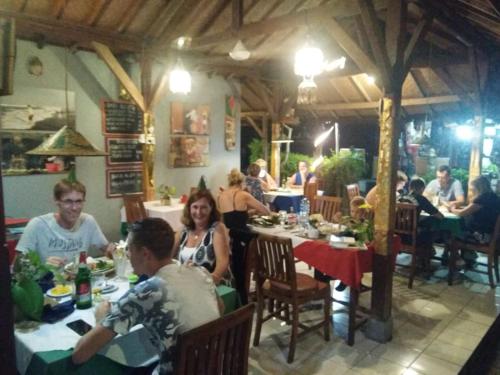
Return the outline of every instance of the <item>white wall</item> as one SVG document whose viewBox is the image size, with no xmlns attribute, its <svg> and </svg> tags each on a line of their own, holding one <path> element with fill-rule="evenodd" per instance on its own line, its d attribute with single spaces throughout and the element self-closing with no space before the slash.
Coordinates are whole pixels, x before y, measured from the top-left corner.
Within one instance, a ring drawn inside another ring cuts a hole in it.
<svg viewBox="0 0 500 375">
<path fill-rule="evenodd" d="M 226 185 L 226 176 L 230 169 L 240 165 L 240 127 L 238 118 L 236 150 L 229 152 L 224 149 L 224 95 L 231 95 L 231 90 L 225 80 L 219 77 L 207 78 L 205 74 L 193 74 L 193 84 L 192 93 L 186 97 L 168 95 L 162 98 L 155 109 L 156 129 L 155 181 L 157 186 L 163 183 L 176 186 L 179 194 L 188 192 L 190 187 L 196 185 L 201 175 L 206 175 L 208 186 L 214 190 L 220 185 Z M 68 89 L 75 93 L 77 130 L 98 147 L 104 150 L 104 137 L 101 131 L 101 114 L 99 106 L 100 99 L 117 99 L 119 84 L 105 64 L 93 53 L 79 51 L 75 55 L 68 54 Z M 168 169 L 168 154 L 170 127 L 170 104 L 172 100 L 186 101 L 202 104 L 209 104 L 211 108 L 210 151 L 210 163 L 208 167 Z M 64 69 L 65 54 L 62 48 L 51 46 L 38 49 L 34 43 L 18 40 L 16 64 L 14 78 L 14 95 L 10 97 L 0 97 L 0 103 L 28 104 L 22 94 L 27 89 L 53 89 L 64 90 Z M 5 215 L 15 217 L 31 217 L 53 211 L 52 190 L 54 184 L 65 175 L 7 176 L 3 177 Z M 87 201 L 84 210 L 95 216 L 101 227 L 110 240 L 117 240 L 119 236 L 119 209 L 121 205 L 121 198 L 106 199 L 105 158 L 99 157 L 77 158 L 77 178 L 87 186 Z M 27 59 L 33 55 L 38 56 L 44 65 L 44 74 L 40 77 L 29 75 L 26 68 Z M 136 64 L 133 68 L 133 77 L 137 77 L 138 67 Z"/>
</svg>

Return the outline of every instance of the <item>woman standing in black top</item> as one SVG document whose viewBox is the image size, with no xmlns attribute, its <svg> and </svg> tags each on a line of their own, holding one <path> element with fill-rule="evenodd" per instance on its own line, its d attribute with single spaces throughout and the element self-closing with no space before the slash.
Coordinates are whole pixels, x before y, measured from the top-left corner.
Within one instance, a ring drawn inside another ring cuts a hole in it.
<svg viewBox="0 0 500 375">
<path fill-rule="evenodd" d="M 236 288 L 243 304 L 247 304 L 247 295 L 245 285 L 246 253 L 247 247 L 253 236 L 247 226 L 248 214 L 248 209 L 254 209 L 260 214 L 266 215 L 270 213 L 269 209 L 244 190 L 242 186 L 245 176 L 237 169 L 232 169 L 228 177 L 228 183 L 229 187 L 220 193 L 217 200 L 219 210 L 222 214 L 224 223 L 229 230 L 229 234 L 231 241 L 231 266 L 236 284 Z"/>
</svg>

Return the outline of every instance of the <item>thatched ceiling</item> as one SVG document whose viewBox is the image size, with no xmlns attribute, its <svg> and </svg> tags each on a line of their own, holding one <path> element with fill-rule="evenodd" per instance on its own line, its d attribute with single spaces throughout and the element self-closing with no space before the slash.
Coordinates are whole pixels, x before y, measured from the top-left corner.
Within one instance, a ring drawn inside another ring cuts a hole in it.
<svg viewBox="0 0 500 375">
<path fill-rule="evenodd" d="M 370 70 L 369 60 L 374 61 L 374 55 L 367 40 L 367 32 L 361 21 L 358 2 L 352 0 L 82 0 L 2 0 L 0 4 L 0 17 L 15 17 L 18 37 L 45 43 L 68 46 L 74 49 L 91 49 L 90 41 L 98 41 L 108 45 L 115 54 L 132 53 L 138 56 L 150 51 L 157 59 L 182 55 L 188 68 L 222 75 L 242 82 L 242 111 L 259 114 L 268 110 L 261 89 L 273 94 L 272 87 L 279 84 L 286 88 L 284 95 L 291 96 L 300 80 L 292 74 L 293 54 L 303 44 L 308 34 L 323 50 L 328 59 L 346 54 L 342 39 L 337 36 L 343 32 L 358 45 L 361 52 L 356 56 L 348 55 L 346 70 L 324 74 L 316 79 L 318 86 L 318 104 L 301 109 L 318 116 L 348 119 L 371 118 L 376 117 L 377 101 L 382 94 L 380 83 L 369 84 L 364 73 Z M 403 86 L 403 106 L 406 115 L 452 113 L 470 104 L 475 85 L 471 69 L 478 69 L 482 81 L 481 86 L 484 91 L 489 66 L 500 44 L 500 0 L 408 0 L 407 40 L 422 27 L 425 17 L 433 16 L 423 42 L 416 47 L 414 62 Z M 229 58 L 228 53 L 240 38 L 253 54 L 248 61 L 236 62 Z M 387 0 L 372 0 L 381 25 L 386 17 Z M 173 48 L 173 43 L 180 35 L 193 38 L 190 47 L 182 51 Z M 471 47 L 476 51 L 479 63 L 477 68 L 469 64 Z"/>
</svg>

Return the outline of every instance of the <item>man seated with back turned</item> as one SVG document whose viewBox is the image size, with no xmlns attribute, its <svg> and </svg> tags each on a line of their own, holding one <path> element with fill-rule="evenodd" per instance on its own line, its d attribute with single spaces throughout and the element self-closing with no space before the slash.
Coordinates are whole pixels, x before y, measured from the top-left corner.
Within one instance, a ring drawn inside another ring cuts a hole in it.
<svg viewBox="0 0 500 375">
<path fill-rule="evenodd" d="M 84 185 L 77 181 L 70 181 L 65 179 L 60 181 L 54 186 L 53 193 L 55 203 L 58 209 L 56 213 L 50 213 L 35 217 L 28 223 L 20 240 L 16 247 L 17 252 L 25 252 L 33 250 L 39 254 L 42 261 L 58 266 L 74 261 L 80 251 L 88 251 L 92 256 L 94 251 L 101 253 L 105 252 L 109 255 L 114 248 L 114 244 L 108 242 L 93 216 L 82 212 L 83 205 L 85 201 L 86 189 Z"/>
<path fill-rule="evenodd" d="M 143 324 L 154 341 L 159 351 L 160 362 L 154 373 L 169 374 L 173 372 L 174 350 L 178 334 L 196 327 L 220 317 L 218 299 L 212 277 L 203 267 L 181 265 L 172 259 L 172 251 L 174 239 L 174 233 L 170 225 L 160 218 L 147 218 L 130 226 L 127 242 L 130 260 L 135 274 L 147 274 L 150 278 L 138 284 L 127 292 L 119 301 L 110 308 L 109 302 L 104 302 L 96 308 L 96 327 L 83 336 L 77 344 L 72 357 L 74 364 L 80 364 L 91 358 L 117 334 L 126 334 L 136 324 Z"/>
<path fill-rule="evenodd" d="M 438 196 L 440 205 L 448 207 L 453 203 L 459 206 L 464 203 L 464 193 L 462 185 L 460 181 L 451 177 L 451 172 L 450 167 L 446 165 L 441 165 L 436 172 L 436 179 L 432 180 L 426 187 L 423 194 L 425 197 L 432 201 L 433 197 Z"/>
</svg>

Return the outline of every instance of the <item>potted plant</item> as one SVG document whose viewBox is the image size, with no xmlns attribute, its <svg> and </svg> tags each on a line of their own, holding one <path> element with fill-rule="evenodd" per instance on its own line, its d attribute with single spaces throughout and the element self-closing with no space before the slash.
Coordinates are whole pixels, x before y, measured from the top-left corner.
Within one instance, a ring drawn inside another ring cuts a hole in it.
<svg viewBox="0 0 500 375">
<path fill-rule="evenodd" d="M 176 193 L 176 189 L 174 186 L 170 186 L 162 184 L 158 187 L 158 191 L 160 195 L 160 199 L 161 205 L 167 205 L 167 206 L 171 204 L 171 196 L 172 196 Z"/>
<path fill-rule="evenodd" d="M 37 252 L 32 251 L 23 254 L 19 254 L 16 258 L 14 265 L 14 272 L 11 287 L 11 292 L 16 310 L 16 320 L 21 321 L 26 319 L 40 321 L 42 316 L 44 298 L 42 289 L 38 283 L 50 270 L 47 265 L 43 265 Z"/>
</svg>

